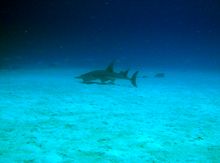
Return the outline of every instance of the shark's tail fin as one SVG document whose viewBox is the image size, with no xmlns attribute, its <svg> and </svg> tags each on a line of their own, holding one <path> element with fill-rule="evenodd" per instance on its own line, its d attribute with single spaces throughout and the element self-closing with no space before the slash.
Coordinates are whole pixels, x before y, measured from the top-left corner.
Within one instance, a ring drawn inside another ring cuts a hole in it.
<svg viewBox="0 0 220 163">
<path fill-rule="evenodd" d="M 133 86 L 137 87 L 136 81 L 138 72 L 137 70 L 132 76 L 130 80 Z"/>
</svg>

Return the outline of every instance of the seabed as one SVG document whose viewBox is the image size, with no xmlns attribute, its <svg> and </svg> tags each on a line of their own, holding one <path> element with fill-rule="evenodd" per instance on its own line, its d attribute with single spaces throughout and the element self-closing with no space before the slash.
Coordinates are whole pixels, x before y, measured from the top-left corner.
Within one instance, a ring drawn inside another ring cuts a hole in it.
<svg viewBox="0 0 220 163">
<path fill-rule="evenodd" d="M 220 77 L 218 72 L 184 71 L 166 71 L 166 78 L 155 78 L 149 75 L 149 78 L 138 78 L 138 88 L 133 88 L 129 81 L 118 81 L 113 85 L 84 84 L 73 77 L 89 70 L 83 69 L 48 69 L 44 70 L 0 70 L 0 163 L 27 162 L 32 162 L 55 163 L 62 162 L 67 163 L 74 162 L 81 163 L 96 162 L 115 163 L 120 162 L 124 163 L 133 162 L 199 162 L 203 163 L 210 162 L 216 163 L 220 162 Z M 144 74 L 150 74 L 150 70 L 145 70 Z"/>
</svg>

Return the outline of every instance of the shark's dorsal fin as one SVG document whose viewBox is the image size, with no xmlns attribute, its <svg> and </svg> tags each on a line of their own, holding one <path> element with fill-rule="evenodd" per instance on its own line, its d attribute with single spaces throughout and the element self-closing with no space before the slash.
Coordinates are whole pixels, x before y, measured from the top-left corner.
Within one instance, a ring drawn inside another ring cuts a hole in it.
<svg viewBox="0 0 220 163">
<path fill-rule="evenodd" d="M 105 70 L 106 71 L 112 73 L 114 72 L 114 61 L 112 61 Z"/>
</svg>

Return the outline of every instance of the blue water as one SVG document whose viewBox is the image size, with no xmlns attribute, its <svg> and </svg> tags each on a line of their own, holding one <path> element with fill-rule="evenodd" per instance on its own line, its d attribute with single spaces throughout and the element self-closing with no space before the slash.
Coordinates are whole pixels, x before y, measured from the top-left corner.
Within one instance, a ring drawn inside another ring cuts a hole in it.
<svg viewBox="0 0 220 163">
<path fill-rule="evenodd" d="M 219 49 L 220 35 L 219 29 L 220 25 L 219 20 L 220 14 L 218 1 L 214 0 L 211 1 L 203 0 L 196 2 L 182 0 L 165 2 L 161 0 L 151 1 L 137 1 L 131 0 L 127 2 L 111 0 L 82 1 L 78 1 L 61 2 L 57 1 L 49 2 L 45 1 L 31 2 L 27 1 L 19 2 L 8 2 L 2 7 L 1 46 L 1 67 L 17 68 L 28 67 L 44 67 L 56 64 L 62 67 L 86 66 L 90 64 L 104 65 L 108 62 L 113 59 L 123 60 L 123 64 L 139 65 L 142 67 L 168 67 L 174 69 L 178 68 L 207 69 L 219 69 L 220 61 Z"/>
<path fill-rule="evenodd" d="M 216 0 L 200 0 L 195 2 L 187 0 L 172 0 L 168 1 L 158 0 L 151 1 L 135 0 L 124 1 L 120 0 L 67 0 L 63 2 L 59 1 L 22 1 L 7 2 L 0 7 L 1 26 L 0 31 L 0 114 L 0 162 L 123 162 L 219 162 L 220 148 L 219 140 L 220 134 L 220 102 L 219 98 L 220 68 L 220 3 Z M 100 83 L 86 84 L 75 78 L 81 74 L 94 70 L 104 70 L 109 63 L 114 60 L 115 72 L 129 69 L 128 78 L 136 71 L 139 71 L 137 82 L 138 87 L 134 88 L 129 80 L 116 80 L 114 84 L 106 84 Z M 156 73 L 165 73 L 164 78 L 155 78 Z"/>
</svg>

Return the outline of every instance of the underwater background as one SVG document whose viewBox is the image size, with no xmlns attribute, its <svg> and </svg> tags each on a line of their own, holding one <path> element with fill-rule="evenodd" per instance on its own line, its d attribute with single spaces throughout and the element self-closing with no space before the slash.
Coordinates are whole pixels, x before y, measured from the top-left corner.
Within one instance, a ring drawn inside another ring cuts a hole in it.
<svg viewBox="0 0 220 163">
<path fill-rule="evenodd" d="M 220 2 L 216 0 L 151 0 L 63 0 L 46 1 L 40 0 L 1 1 L 0 8 L 0 162 L 44 162 L 48 163 L 61 162 L 183 162 L 220 162 L 220 38 Z M 114 72 L 119 72 L 129 69 L 128 78 L 124 80 L 116 80 L 115 84 L 109 83 L 84 83 L 74 77 L 95 70 L 104 70 L 114 60 Z M 139 71 L 136 88 L 128 81 L 135 71 Z"/>
<path fill-rule="evenodd" d="M 83 0 L 66 1 L 62 2 L 58 0 L 54 1 L 11 1 L 1 5 L 1 66 L 12 67 L 24 67 L 28 66 L 45 67 L 49 64 L 57 64 L 61 67 L 85 66 L 97 63 L 110 62 L 112 58 L 122 60 L 124 64 L 140 65 L 142 67 L 168 67 L 174 69 L 178 68 L 215 69 L 219 70 L 220 60 L 219 49 L 220 33 L 219 12 L 220 3 L 216 0 L 200 0 L 195 2 L 187 0 L 171 0 L 167 1 L 157 0 L 154 1 L 134 0 L 125 1 L 121 0 L 97 0 L 93 1 Z"/>
</svg>

